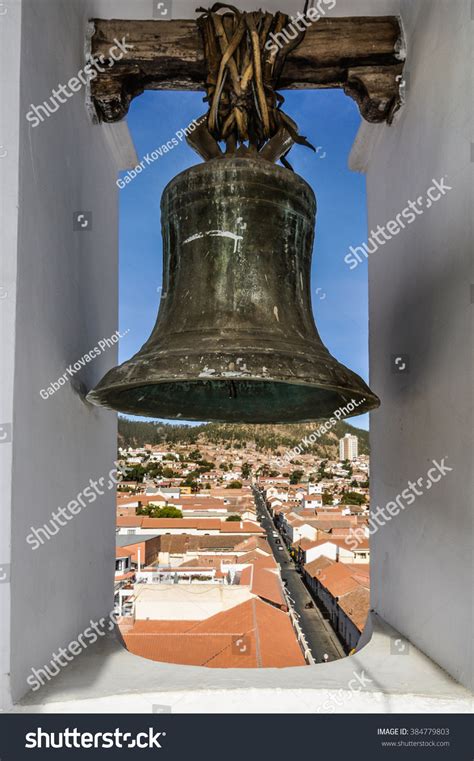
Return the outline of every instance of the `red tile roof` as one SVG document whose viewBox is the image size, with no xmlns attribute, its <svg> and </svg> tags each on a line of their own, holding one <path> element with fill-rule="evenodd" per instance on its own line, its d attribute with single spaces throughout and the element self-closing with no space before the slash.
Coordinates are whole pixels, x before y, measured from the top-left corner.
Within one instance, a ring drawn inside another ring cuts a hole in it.
<svg viewBox="0 0 474 761">
<path fill-rule="evenodd" d="M 116 558 L 130 557 L 133 553 L 133 550 L 121 547 L 116 547 Z"/>
<path fill-rule="evenodd" d="M 324 576 L 325 569 L 333 565 L 336 562 L 324 556 L 321 556 L 316 559 L 304 565 L 304 569 L 310 576 L 319 580 Z"/>
<path fill-rule="evenodd" d="M 253 572 L 251 580 L 251 592 L 261 598 L 270 602 L 284 610 L 287 610 L 287 604 L 284 596 L 281 579 L 278 573 L 273 569 L 261 565 L 260 561 L 255 561 L 252 565 Z M 265 564 L 265 559 L 262 560 Z"/>
<path fill-rule="evenodd" d="M 218 518 L 158 518 L 144 517 L 142 525 L 143 528 L 170 528 L 196 530 L 220 530 L 221 526 L 221 520 Z"/>
<path fill-rule="evenodd" d="M 370 593 L 368 589 L 362 586 L 358 587 L 342 597 L 339 601 L 340 607 L 361 633 L 363 629 L 370 609 Z"/>
<path fill-rule="evenodd" d="M 130 579 L 133 579 L 135 576 L 135 571 L 130 571 L 120 575 L 115 575 L 114 580 L 115 581 L 122 581 Z"/>
<path fill-rule="evenodd" d="M 137 622 L 131 630 L 122 632 L 127 649 L 134 654 L 156 661 L 223 668 L 253 668 L 303 666 L 305 661 L 287 614 L 259 599 L 254 599 L 243 603 L 200 622 L 158 621 Z"/>
<path fill-rule="evenodd" d="M 235 521 L 228 521 L 230 522 L 223 521 L 221 524 L 221 532 L 224 533 L 234 534 L 237 533 L 244 533 L 263 534 L 266 532 L 264 530 L 258 523 L 250 521 L 243 521 L 239 522 Z"/>
<path fill-rule="evenodd" d="M 249 552 L 247 551 L 259 550 L 267 554 L 272 555 L 272 551 L 268 542 L 264 537 L 256 536 L 251 536 L 235 545 L 235 550 Z"/>
<path fill-rule="evenodd" d="M 144 520 L 143 516 L 135 516 L 137 517 L 129 516 L 120 516 L 116 518 L 116 523 L 117 527 L 122 528 L 130 528 L 141 527 L 143 520 Z"/>
<path fill-rule="evenodd" d="M 278 566 L 273 554 L 263 554 L 255 550 L 239 557 L 237 561 L 241 564 L 246 563 L 253 563 L 257 562 L 258 567 L 278 569 Z"/>
<path fill-rule="evenodd" d="M 184 496 L 179 498 L 166 500 L 168 505 L 177 507 L 178 508 L 183 508 L 184 510 L 192 508 L 197 509 L 227 509 L 228 506 L 224 504 L 224 500 L 210 497 Z"/>
</svg>

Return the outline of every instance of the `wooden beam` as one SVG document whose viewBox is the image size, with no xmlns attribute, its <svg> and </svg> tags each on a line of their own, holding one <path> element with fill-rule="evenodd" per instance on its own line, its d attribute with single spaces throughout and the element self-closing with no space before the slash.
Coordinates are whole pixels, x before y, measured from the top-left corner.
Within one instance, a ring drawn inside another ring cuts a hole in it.
<svg viewBox="0 0 474 761">
<path fill-rule="evenodd" d="M 288 56 L 278 84 L 279 89 L 330 88 L 341 88 L 358 102 L 363 118 L 371 122 L 390 122 L 400 103 L 400 80 L 403 69 L 402 36 L 399 19 L 389 16 L 372 17 L 322 18 L 308 28 L 301 44 Z M 96 18 L 91 53 L 96 57 L 103 56 L 104 69 L 91 84 L 91 93 L 99 118 L 107 122 L 119 121 L 126 115 L 131 100 L 145 90 L 203 90 L 206 73 L 201 36 L 194 20 L 157 21 L 101 20 Z M 124 38 L 133 48 L 118 62 L 112 63 L 109 50 Z"/>
</svg>

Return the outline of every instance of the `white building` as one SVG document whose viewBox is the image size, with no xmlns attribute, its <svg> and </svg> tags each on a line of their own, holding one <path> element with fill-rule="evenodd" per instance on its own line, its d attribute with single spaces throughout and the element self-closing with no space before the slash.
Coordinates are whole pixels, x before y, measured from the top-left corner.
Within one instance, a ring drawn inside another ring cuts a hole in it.
<svg viewBox="0 0 474 761">
<path fill-rule="evenodd" d="M 356 459 L 358 456 L 358 437 L 347 433 L 344 437 L 339 440 L 339 460 L 347 460 L 351 461 Z"/>
<path fill-rule="evenodd" d="M 303 508 L 308 509 L 316 509 L 322 506 L 323 502 L 322 501 L 322 495 L 315 493 L 310 495 L 304 495 L 303 500 Z"/>
</svg>

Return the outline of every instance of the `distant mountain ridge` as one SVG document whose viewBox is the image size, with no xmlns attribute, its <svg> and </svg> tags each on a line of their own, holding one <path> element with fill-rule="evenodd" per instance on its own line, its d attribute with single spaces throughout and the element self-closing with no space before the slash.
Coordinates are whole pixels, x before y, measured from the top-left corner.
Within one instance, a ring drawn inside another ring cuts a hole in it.
<svg viewBox="0 0 474 761">
<path fill-rule="evenodd" d="M 130 420 L 119 416 L 118 429 L 119 445 L 123 447 L 138 447 L 147 444 L 157 445 L 174 444 L 203 444 L 207 443 L 229 445 L 242 447 L 250 442 L 254 442 L 258 450 L 275 452 L 287 450 L 298 446 L 304 438 L 320 429 L 322 422 L 303 424 L 263 425 L 207 423 L 191 426 Z M 338 439 L 349 433 L 359 437 L 359 454 L 369 454 L 369 432 L 355 427 L 343 422 L 339 422 L 328 431 L 322 433 L 314 444 L 306 449 L 316 456 L 338 459 Z"/>
</svg>

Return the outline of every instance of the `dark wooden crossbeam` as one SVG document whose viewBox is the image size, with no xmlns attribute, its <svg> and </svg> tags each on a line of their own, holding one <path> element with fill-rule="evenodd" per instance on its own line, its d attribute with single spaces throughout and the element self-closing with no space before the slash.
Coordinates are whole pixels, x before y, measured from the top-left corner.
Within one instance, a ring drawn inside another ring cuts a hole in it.
<svg viewBox="0 0 474 761">
<path fill-rule="evenodd" d="M 395 16 L 322 18 L 308 28 L 301 44 L 288 56 L 278 84 L 279 89 L 308 89 L 341 88 L 358 103 L 363 118 L 370 122 L 390 122 L 400 103 L 400 81 L 403 69 L 402 33 L 399 21 Z M 94 19 L 95 31 L 92 38 L 92 56 L 103 57 L 106 67 L 91 84 L 91 93 L 99 119 L 108 122 L 123 120 L 132 99 L 146 90 L 203 90 L 206 73 L 202 42 L 195 20 L 154 21 L 106 20 Z M 109 68 L 111 47 L 124 38 L 133 48 Z"/>
</svg>

